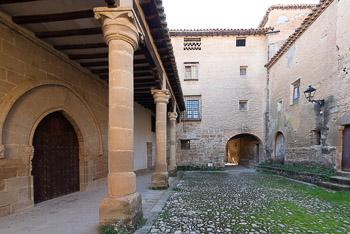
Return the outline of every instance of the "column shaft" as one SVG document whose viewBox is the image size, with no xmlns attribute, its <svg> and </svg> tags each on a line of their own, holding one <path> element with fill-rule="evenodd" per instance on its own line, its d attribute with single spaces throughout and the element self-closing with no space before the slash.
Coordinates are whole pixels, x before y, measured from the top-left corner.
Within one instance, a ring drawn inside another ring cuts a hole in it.
<svg viewBox="0 0 350 234">
<path fill-rule="evenodd" d="M 176 169 L 177 165 L 176 160 L 176 125 L 177 113 L 175 112 L 172 112 L 168 113 L 170 124 L 169 134 L 170 136 L 170 150 L 169 169 L 169 175 L 172 176 L 176 176 Z"/>
</svg>

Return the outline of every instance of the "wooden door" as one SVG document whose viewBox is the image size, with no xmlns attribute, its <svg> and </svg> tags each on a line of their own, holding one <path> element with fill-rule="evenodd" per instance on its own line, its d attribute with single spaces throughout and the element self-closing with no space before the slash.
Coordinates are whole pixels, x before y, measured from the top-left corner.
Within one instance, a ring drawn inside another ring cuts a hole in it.
<svg viewBox="0 0 350 234">
<path fill-rule="evenodd" d="M 79 191 L 79 145 L 77 136 L 73 127 L 67 119 L 59 112 L 54 112 L 45 117 L 38 126 L 35 132 L 33 141 L 34 151 L 34 156 L 32 162 L 32 172 L 34 183 L 34 202 L 37 203 L 74 192 Z"/>
<path fill-rule="evenodd" d="M 346 126 L 344 130 L 343 137 L 343 148 L 342 165 L 342 170 L 345 171 L 350 172 L 350 126 Z"/>
<path fill-rule="evenodd" d="M 276 160 L 279 162 L 283 163 L 285 158 L 285 139 L 282 133 L 278 133 L 276 137 L 275 148 L 276 156 Z"/>
</svg>

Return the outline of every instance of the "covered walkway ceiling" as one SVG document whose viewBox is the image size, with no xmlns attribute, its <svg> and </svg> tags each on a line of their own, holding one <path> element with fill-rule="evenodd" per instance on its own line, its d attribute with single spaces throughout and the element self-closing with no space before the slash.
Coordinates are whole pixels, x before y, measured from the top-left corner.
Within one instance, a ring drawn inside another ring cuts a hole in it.
<svg viewBox="0 0 350 234">
<path fill-rule="evenodd" d="M 108 81 L 108 48 L 104 40 L 101 27 L 99 23 L 94 17 L 93 8 L 106 5 L 103 0 L 0 0 L 0 10 L 11 16 L 14 22 L 30 30 L 40 39 L 50 44 L 56 49 L 67 55 L 70 59 L 75 61 L 102 79 Z M 183 96 L 179 80 L 174 55 L 165 19 L 164 11 L 161 0 L 139 0 L 143 12 L 135 11 L 139 18 L 145 17 L 145 22 L 141 22 L 142 27 L 146 30 L 147 24 L 150 29 L 151 38 L 146 36 L 139 49 L 135 52 L 134 61 L 134 81 L 135 101 L 150 109 L 154 109 L 153 97 L 149 91 L 153 88 L 161 88 L 163 80 L 159 61 L 157 61 L 157 53 L 159 54 L 161 61 L 169 79 L 168 88 L 170 87 L 177 100 L 179 111 L 184 110 L 184 105 Z M 156 52 L 152 46 L 152 37 L 156 48 Z"/>
</svg>

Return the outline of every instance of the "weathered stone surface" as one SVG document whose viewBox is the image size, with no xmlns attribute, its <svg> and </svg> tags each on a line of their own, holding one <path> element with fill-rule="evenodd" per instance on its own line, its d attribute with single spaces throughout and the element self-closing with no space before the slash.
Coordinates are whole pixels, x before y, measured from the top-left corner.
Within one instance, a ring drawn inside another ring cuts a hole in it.
<svg viewBox="0 0 350 234">
<path fill-rule="evenodd" d="M 116 223 L 120 221 L 128 225 L 135 225 L 142 217 L 142 206 L 141 195 L 138 193 L 134 193 L 127 196 L 119 197 L 111 198 L 113 197 L 108 197 L 103 200 L 100 205 L 100 210 L 99 215 L 101 224 L 109 224 Z"/>
<path fill-rule="evenodd" d="M 169 177 L 168 172 L 156 172 L 152 174 L 152 189 L 167 189 L 169 186 L 168 179 Z"/>
</svg>

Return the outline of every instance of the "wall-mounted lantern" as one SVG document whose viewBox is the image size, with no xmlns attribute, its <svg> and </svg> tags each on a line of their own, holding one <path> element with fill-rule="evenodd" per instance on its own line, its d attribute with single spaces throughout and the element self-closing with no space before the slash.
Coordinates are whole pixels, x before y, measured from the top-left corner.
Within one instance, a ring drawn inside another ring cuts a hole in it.
<svg viewBox="0 0 350 234">
<path fill-rule="evenodd" d="M 323 105 L 324 107 L 325 101 L 324 99 L 320 100 L 314 100 L 315 92 L 316 94 L 317 89 L 313 87 L 310 84 L 309 87 L 304 91 L 305 97 L 309 102 L 316 103 L 322 107 Z"/>
</svg>

